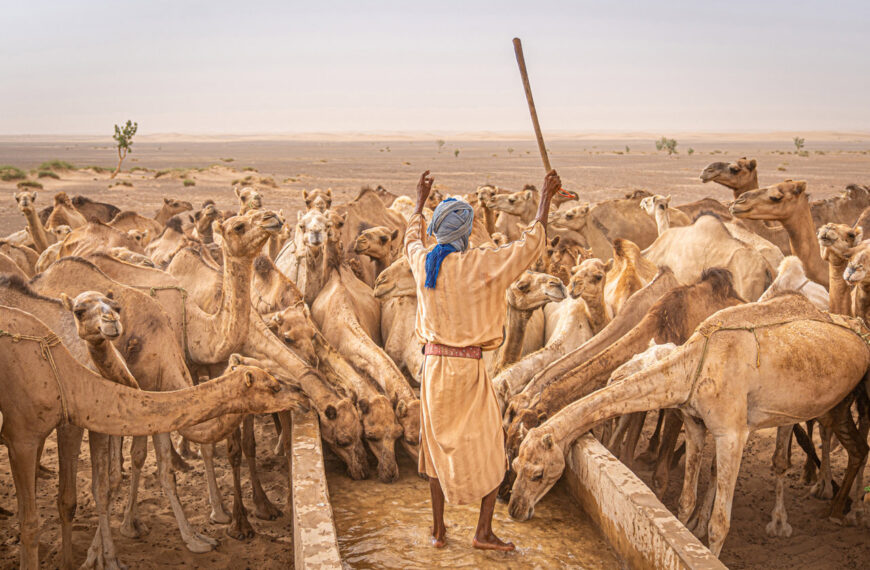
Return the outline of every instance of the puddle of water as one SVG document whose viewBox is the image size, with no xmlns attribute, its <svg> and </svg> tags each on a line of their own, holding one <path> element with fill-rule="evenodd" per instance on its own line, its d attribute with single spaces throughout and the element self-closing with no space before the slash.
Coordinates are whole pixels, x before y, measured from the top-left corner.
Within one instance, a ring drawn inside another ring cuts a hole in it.
<svg viewBox="0 0 870 570">
<path fill-rule="evenodd" d="M 471 540 L 477 521 L 479 505 L 446 505 L 445 514 L 448 537 L 448 547 L 438 550 L 430 546 L 431 511 L 428 482 L 416 476 L 416 465 L 403 453 L 399 453 L 400 479 L 392 484 L 383 484 L 373 478 L 363 481 L 351 481 L 344 473 L 344 468 L 335 457 L 327 458 L 327 480 L 338 533 L 341 556 L 347 567 L 363 569 L 390 568 L 489 568 L 548 568 L 621 569 L 617 557 L 592 522 L 560 483 L 537 506 L 532 520 L 520 523 L 509 518 L 505 504 L 497 503 L 493 529 L 501 538 L 513 541 L 518 546 L 514 553 L 484 552 L 471 548 Z"/>
</svg>

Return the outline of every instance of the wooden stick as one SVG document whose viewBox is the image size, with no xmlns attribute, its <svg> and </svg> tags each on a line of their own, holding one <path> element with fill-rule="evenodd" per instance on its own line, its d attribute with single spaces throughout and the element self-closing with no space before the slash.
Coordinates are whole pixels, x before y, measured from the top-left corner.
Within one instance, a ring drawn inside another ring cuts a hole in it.
<svg viewBox="0 0 870 570">
<path fill-rule="evenodd" d="M 516 57 L 525 91 L 526 97 L 535 133 L 539 149 L 543 162 L 546 173 L 552 170 L 539 123 L 533 98 L 527 71 L 520 38 L 514 38 L 513 43 L 515 50 Z"/>
</svg>

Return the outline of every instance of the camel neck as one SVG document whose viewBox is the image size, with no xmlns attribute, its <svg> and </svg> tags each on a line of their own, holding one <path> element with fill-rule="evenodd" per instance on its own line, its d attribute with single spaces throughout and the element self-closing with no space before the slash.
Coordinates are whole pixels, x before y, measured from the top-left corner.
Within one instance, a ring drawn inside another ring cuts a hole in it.
<svg viewBox="0 0 870 570">
<path fill-rule="evenodd" d="M 49 245 L 49 239 L 44 227 L 39 219 L 35 210 L 29 208 L 23 212 L 23 213 L 28 223 L 30 234 L 38 253 L 42 253 Z"/>
<path fill-rule="evenodd" d="M 95 366 L 102 376 L 119 384 L 133 388 L 139 389 L 139 384 L 130 371 L 125 362 L 112 344 L 104 338 L 96 342 L 87 342 L 88 350 L 92 360 Z"/>
<path fill-rule="evenodd" d="M 814 225 L 808 201 L 805 195 L 798 197 L 800 201 L 792 216 L 780 221 L 788 234 L 792 254 L 797 256 L 803 262 L 808 277 L 814 281 L 826 287 L 829 281 L 828 270 L 825 263 L 821 258 L 817 239 L 814 230 Z"/>
<path fill-rule="evenodd" d="M 758 182 L 757 171 L 754 171 L 750 179 L 744 184 L 738 187 L 733 187 L 732 190 L 735 199 L 745 193 L 759 188 Z"/>
<path fill-rule="evenodd" d="M 528 310 L 520 309 L 508 304 L 507 314 L 506 333 L 504 345 L 500 353 L 496 370 L 499 371 L 508 365 L 518 360 L 521 354 L 526 327 L 532 315 L 533 310 Z"/>
<path fill-rule="evenodd" d="M 656 209 L 655 214 L 655 219 L 657 226 L 658 234 L 660 235 L 669 229 L 670 225 L 669 214 L 667 210 Z"/>
<path fill-rule="evenodd" d="M 600 294 L 587 297 L 583 297 L 589 317 L 589 322 L 592 328 L 595 333 L 599 332 L 607 323 L 607 315 L 603 297 L 603 290 Z"/>
<path fill-rule="evenodd" d="M 229 333 L 235 330 L 246 330 L 251 308 L 251 299 L 252 259 L 245 257 L 234 257 L 225 254 L 222 283 L 222 297 L 218 314 L 226 318 L 224 332 Z"/>
</svg>

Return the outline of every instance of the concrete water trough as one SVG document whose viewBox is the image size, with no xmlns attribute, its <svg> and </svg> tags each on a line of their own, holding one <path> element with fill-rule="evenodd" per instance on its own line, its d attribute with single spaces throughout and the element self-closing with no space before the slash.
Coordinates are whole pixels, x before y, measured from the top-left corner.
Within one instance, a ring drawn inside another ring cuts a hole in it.
<svg viewBox="0 0 870 570">
<path fill-rule="evenodd" d="M 587 434 L 578 440 L 569 451 L 566 470 L 560 485 L 565 485 L 585 512 L 577 515 L 590 517 L 623 565 L 630 568 L 647 569 L 725 569 L 724 565 L 666 509 L 647 486 L 591 435 Z M 319 430 L 316 413 L 310 412 L 293 414 L 292 445 L 293 512 L 295 563 L 296 568 L 342 568 L 342 563 L 337 532 L 328 490 Z"/>
</svg>

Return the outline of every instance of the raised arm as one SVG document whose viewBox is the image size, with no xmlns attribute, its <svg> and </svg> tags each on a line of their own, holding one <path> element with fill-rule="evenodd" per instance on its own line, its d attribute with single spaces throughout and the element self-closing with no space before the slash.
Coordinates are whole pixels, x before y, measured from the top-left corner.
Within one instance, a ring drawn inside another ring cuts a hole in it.
<svg viewBox="0 0 870 570">
<path fill-rule="evenodd" d="M 410 219 L 405 232 L 404 243 L 404 252 L 411 265 L 412 271 L 415 269 L 415 256 L 420 255 L 425 251 L 425 247 L 423 243 L 424 227 L 424 219 L 422 213 L 431 190 L 434 181 L 427 170 L 421 176 L 417 186 L 417 203 L 413 214 Z"/>
<path fill-rule="evenodd" d="M 417 186 L 417 200 L 414 214 L 422 215 L 426 202 L 430 194 L 434 180 L 430 175 L 430 171 L 428 170 L 423 172 Z"/>
<path fill-rule="evenodd" d="M 556 171 L 552 169 L 545 177 L 544 185 L 538 207 L 538 210 L 535 218 L 535 222 L 540 222 L 546 231 L 551 201 L 556 192 L 560 190 L 561 186 L 561 180 Z"/>
</svg>

